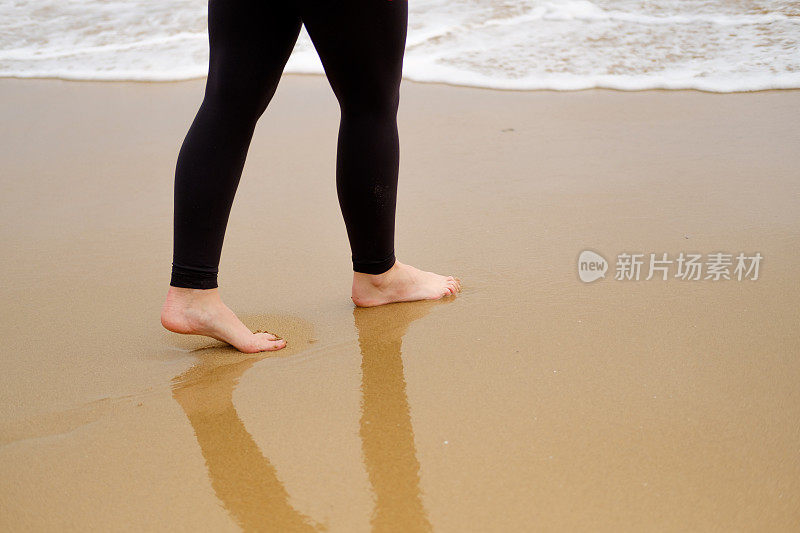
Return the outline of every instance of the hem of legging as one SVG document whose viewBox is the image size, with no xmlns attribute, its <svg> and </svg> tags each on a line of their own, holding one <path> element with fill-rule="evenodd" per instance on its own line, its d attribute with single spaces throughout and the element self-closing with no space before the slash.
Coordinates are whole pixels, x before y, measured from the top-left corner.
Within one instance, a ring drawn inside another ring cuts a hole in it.
<svg viewBox="0 0 800 533">
<path fill-rule="evenodd" d="M 170 285 L 176 287 L 196 289 L 213 289 L 218 287 L 217 278 L 217 272 L 183 267 L 173 265 L 172 269 Z"/>
<path fill-rule="evenodd" d="M 379 261 L 359 261 L 353 260 L 353 270 L 356 272 L 374 275 L 382 274 L 392 268 L 397 260 L 393 251 L 390 256 L 383 260 Z"/>
</svg>

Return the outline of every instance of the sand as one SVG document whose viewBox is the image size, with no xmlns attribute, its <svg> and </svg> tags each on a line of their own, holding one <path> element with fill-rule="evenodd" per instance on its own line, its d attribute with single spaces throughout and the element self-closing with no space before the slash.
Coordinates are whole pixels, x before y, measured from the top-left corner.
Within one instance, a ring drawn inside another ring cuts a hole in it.
<svg viewBox="0 0 800 533">
<path fill-rule="evenodd" d="M 290 345 L 277 355 L 246 357 L 212 340 L 168 334 L 158 323 L 171 263 L 172 183 L 177 152 L 202 97 L 204 80 L 175 83 L 88 83 L 51 80 L 0 80 L 2 302 L 0 316 L 4 370 L 0 376 L 0 529 L 7 531 L 234 531 L 239 530 L 434 531 L 790 531 L 800 522 L 800 290 L 796 275 L 800 259 L 800 90 L 718 95 L 691 91 L 506 92 L 404 82 L 400 115 L 401 155 L 397 250 L 401 261 L 462 278 L 464 291 L 455 299 L 357 311 L 350 301 L 349 249 L 335 194 L 334 169 L 338 107 L 323 77 L 286 76 L 256 131 L 227 232 L 219 279 L 224 300 L 253 328 L 278 332 Z M 612 273 L 589 285 L 578 280 L 577 256 L 590 248 L 613 263 L 618 253 L 761 253 L 759 280 L 615 280 Z"/>
</svg>

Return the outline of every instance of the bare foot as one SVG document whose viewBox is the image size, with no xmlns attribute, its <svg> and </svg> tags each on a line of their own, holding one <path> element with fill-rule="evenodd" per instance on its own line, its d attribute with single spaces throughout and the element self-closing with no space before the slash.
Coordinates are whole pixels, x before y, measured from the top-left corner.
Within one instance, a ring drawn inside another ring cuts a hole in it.
<svg viewBox="0 0 800 533">
<path fill-rule="evenodd" d="M 286 341 L 274 335 L 264 332 L 252 333 L 221 300 L 218 289 L 190 289 L 170 286 L 161 314 L 161 323 L 167 330 L 178 333 L 208 336 L 232 345 L 240 351 L 246 353 L 253 353 L 278 350 L 286 346 Z"/>
<path fill-rule="evenodd" d="M 396 302 L 423 300 L 435 300 L 451 294 L 455 294 L 461 290 L 460 280 L 451 276 L 443 276 L 430 272 L 422 271 L 412 266 L 403 264 L 397 261 L 389 271 L 378 275 L 373 275 L 354 272 L 352 291 L 352 300 L 359 307 L 371 307 Z"/>
</svg>

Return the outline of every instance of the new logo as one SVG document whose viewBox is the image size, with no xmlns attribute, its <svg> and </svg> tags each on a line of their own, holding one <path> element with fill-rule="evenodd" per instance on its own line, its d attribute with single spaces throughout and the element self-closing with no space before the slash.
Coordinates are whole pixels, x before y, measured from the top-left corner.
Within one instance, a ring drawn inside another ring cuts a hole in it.
<svg viewBox="0 0 800 533">
<path fill-rule="evenodd" d="M 580 253 L 578 260 L 578 273 L 581 280 L 586 283 L 592 282 L 600 278 L 604 278 L 608 268 L 608 263 L 603 257 L 596 253 L 589 250 L 585 250 Z"/>
</svg>

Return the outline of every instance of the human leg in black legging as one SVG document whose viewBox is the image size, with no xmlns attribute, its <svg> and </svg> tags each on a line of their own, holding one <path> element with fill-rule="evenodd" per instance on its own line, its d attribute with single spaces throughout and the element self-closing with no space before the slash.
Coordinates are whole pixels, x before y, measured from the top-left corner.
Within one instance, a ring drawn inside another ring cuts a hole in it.
<svg viewBox="0 0 800 533">
<path fill-rule="evenodd" d="M 174 204 L 174 234 L 172 286 L 199 289 L 217 288 L 217 274 L 227 221 L 256 123 L 266 108 L 276 89 L 285 64 L 293 48 L 301 27 L 300 15 L 293 9 L 284 8 L 292 2 L 271 2 L 260 0 L 210 0 L 208 6 L 208 23 L 210 50 L 209 70 L 203 102 L 185 138 L 178 157 L 175 175 Z"/>
<path fill-rule="evenodd" d="M 337 192 L 351 247 L 354 273 L 352 299 L 358 306 L 371 306 L 400 301 L 433 299 L 457 292 L 460 286 L 457 279 L 419 270 L 395 261 L 394 238 L 399 158 L 398 130 L 396 121 L 407 27 L 408 5 L 405 0 L 309 0 L 302 3 L 302 18 L 322 62 L 329 81 L 340 104 L 341 113 L 336 172 Z"/>
<path fill-rule="evenodd" d="M 303 5 L 303 21 L 321 59 L 331 86 L 339 102 L 341 111 L 336 170 L 337 192 L 351 247 L 354 271 L 369 274 L 382 274 L 394 265 L 394 231 L 399 159 L 399 142 L 396 122 L 406 34 L 408 5 L 406 1 L 384 0 L 352 0 L 337 2 L 312 0 Z"/>
<path fill-rule="evenodd" d="M 283 348 L 286 342 L 269 333 L 252 333 L 221 300 L 217 287 L 217 276 L 223 240 L 231 207 L 256 123 L 271 99 L 300 30 L 302 20 L 291 2 L 271 2 L 260 0 L 208 0 L 208 25 L 210 53 L 208 78 L 202 103 L 180 149 L 175 173 L 173 266 L 170 287 L 161 315 L 162 324 L 169 330 L 180 333 L 206 335 L 230 343 L 241 351 L 250 353 Z"/>
<path fill-rule="evenodd" d="M 204 99 L 181 148 L 175 175 L 174 249 L 171 285 L 161 320 L 170 331 L 207 335 L 229 342 L 244 352 L 282 348 L 286 344 L 267 334 L 252 334 L 221 301 L 217 289 L 218 266 L 228 218 L 255 125 L 274 93 L 282 71 L 299 32 L 301 22 L 305 22 L 342 109 L 336 171 L 338 195 L 351 246 L 354 273 L 353 300 L 357 305 L 368 306 L 397 301 L 437 298 L 458 291 L 458 280 L 421 271 L 394 260 L 394 225 L 399 154 L 396 119 L 407 21 L 407 2 L 400 0 L 308 0 L 282 5 L 256 0 L 209 0 L 210 64 Z"/>
</svg>

